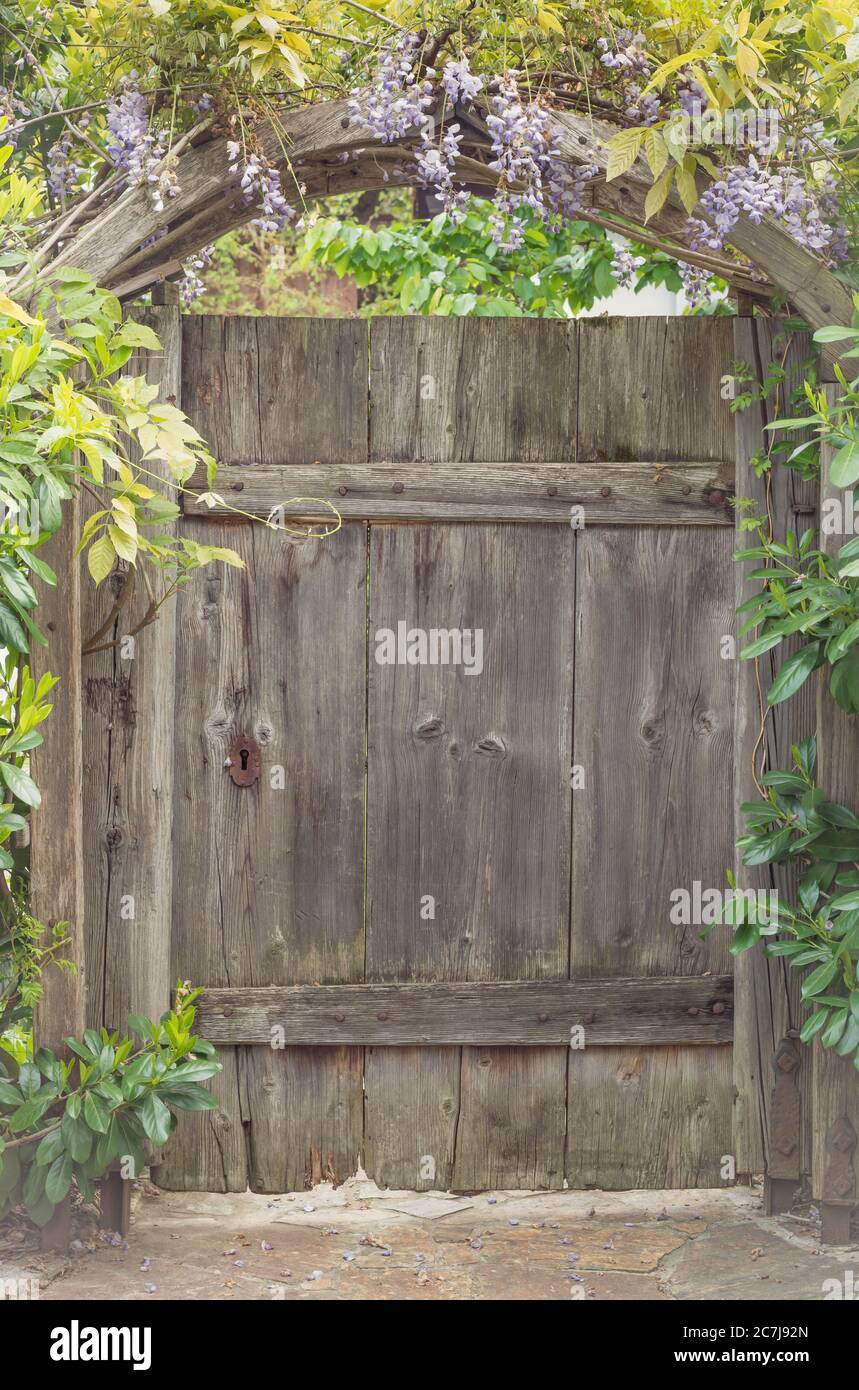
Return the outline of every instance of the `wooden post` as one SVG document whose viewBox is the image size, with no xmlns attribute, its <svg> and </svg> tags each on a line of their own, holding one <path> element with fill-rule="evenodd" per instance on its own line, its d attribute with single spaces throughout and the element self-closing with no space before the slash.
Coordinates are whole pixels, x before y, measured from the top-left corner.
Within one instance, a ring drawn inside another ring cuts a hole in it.
<svg viewBox="0 0 859 1390">
<path fill-rule="evenodd" d="M 60 679 L 52 694 L 53 711 L 42 727 L 44 743 L 32 752 L 31 770 L 42 797 L 42 805 L 31 817 L 31 909 L 35 917 L 45 923 L 47 939 L 55 922 L 68 921 L 72 937 L 63 954 L 73 963 L 73 971 L 49 966 L 42 977 L 43 994 L 34 1018 L 35 1047 L 47 1047 L 65 1058 L 70 1055 L 62 1039 L 81 1035 L 84 1029 L 85 967 L 81 717 L 81 635 L 80 566 L 73 554 L 80 527 L 80 505 L 77 497 L 64 504 L 62 527 L 40 554 L 57 574 L 56 588 L 34 579 L 39 599 L 38 618 L 50 644 L 46 648 L 33 644 L 30 669 L 36 682 L 47 670 Z M 66 1249 L 71 1235 L 71 1210 L 69 1197 L 59 1204 L 41 1237 L 42 1249 Z"/>
<path fill-rule="evenodd" d="M 49 967 L 43 977 L 43 996 L 35 1014 L 35 1043 L 66 1055 L 62 1040 L 65 1036 L 82 1034 L 84 1025 L 85 964 L 81 715 L 81 633 L 80 566 L 73 553 L 79 535 L 80 513 L 78 498 L 65 503 L 61 530 L 39 553 L 58 575 L 56 588 L 35 579 L 34 583 L 39 597 L 38 619 L 49 641 L 47 649 L 34 644 L 30 662 L 36 682 L 47 670 L 60 679 L 52 694 L 53 711 L 42 727 L 45 742 L 31 753 L 32 774 L 41 791 L 42 803 L 31 819 L 31 903 L 34 916 L 49 928 L 57 921 L 71 923 L 71 942 L 63 954 L 75 964 L 74 972 Z"/>
<path fill-rule="evenodd" d="M 164 602 L 156 620 L 133 637 L 127 637 L 145 610 L 146 591 L 138 578 L 136 591 L 104 639 L 108 648 L 83 655 L 84 693 L 83 727 L 84 773 L 93 790 L 87 817 L 84 846 L 90 986 L 88 1023 L 126 1030 L 129 1013 L 158 1018 L 169 1005 L 172 896 L 173 726 L 176 597 Z M 136 352 L 125 371 L 160 384 L 163 399 L 181 402 L 181 323 L 178 305 L 169 304 L 135 312 L 135 319 L 150 326 L 162 340 L 162 352 Z M 85 578 L 82 602 L 84 639 L 90 639 L 101 627 L 115 597 L 108 582 L 97 589 Z M 175 501 L 175 491 L 161 462 L 147 462 L 147 468 L 164 478 L 163 493 Z"/>
<path fill-rule="evenodd" d="M 799 1025 L 802 1013 L 799 1001 L 799 982 L 782 959 L 769 959 L 759 950 L 749 950 L 735 959 L 735 1022 L 733 1055 L 735 1095 L 734 1138 L 738 1176 L 758 1174 L 767 1166 L 769 1136 L 772 1119 L 772 1060 L 783 1038 Z M 770 709 L 761 743 L 762 701 L 785 652 L 780 648 L 755 662 L 737 660 L 734 733 L 734 777 L 735 833 L 738 838 L 748 828 L 740 805 L 760 798 L 752 772 L 753 757 L 759 772 L 789 766 L 791 744 L 805 737 L 815 725 L 814 691 L 804 688 L 792 700 Z M 752 365 L 761 379 L 770 360 L 785 359 L 786 381 L 781 402 L 764 401 L 736 414 L 736 496 L 753 499 L 759 514 L 765 512 L 767 479 L 756 474 L 750 460 L 765 446 L 767 421 L 785 414 L 784 404 L 807 350 L 808 338 L 797 335 L 787 352 L 775 339 L 781 328 L 777 321 L 739 318 L 734 320 L 734 359 Z M 788 527 L 800 533 L 815 522 L 817 489 L 783 467 L 770 474 L 770 504 L 776 537 L 782 540 Z M 743 868 L 738 857 L 735 869 L 739 886 L 793 895 L 792 873 L 780 867 Z M 800 1173 L 810 1171 L 810 1065 L 800 1069 Z M 735 564 L 737 607 L 759 590 L 759 582 L 749 579 L 750 564 Z M 741 515 L 737 516 L 737 549 L 754 546 L 758 543 L 754 533 L 740 530 Z"/>
<path fill-rule="evenodd" d="M 812 1194 L 822 1205 L 823 1239 L 831 1243 L 849 1242 L 850 1213 L 859 1196 L 857 1181 L 855 1136 L 859 1128 L 859 1078 L 851 1057 L 839 1057 L 834 1051 L 822 1048 L 818 1037 L 815 1041 L 813 1064 L 813 1153 Z M 828 667 L 823 668 L 823 676 L 818 678 L 817 732 L 817 780 L 828 800 L 844 804 L 859 812 L 859 796 L 856 789 L 859 772 L 859 717 L 845 713 L 834 701 L 828 687 Z M 821 464 L 821 505 L 830 499 L 853 505 L 853 492 L 846 496 L 830 482 L 831 449 L 823 448 Z M 824 535 L 821 527 L 820 548 L 832 556 L 845 542 L 846 536 Z M 824 388 L 830 405 L 837 399 L 841 389 L 831 385 Z"/>
</svg>

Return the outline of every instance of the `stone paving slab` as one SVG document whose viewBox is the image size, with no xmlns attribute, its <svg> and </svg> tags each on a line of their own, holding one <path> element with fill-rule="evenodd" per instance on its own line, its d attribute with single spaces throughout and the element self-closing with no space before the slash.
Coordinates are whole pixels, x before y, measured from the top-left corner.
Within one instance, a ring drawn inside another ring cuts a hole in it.
<svg viewBox="0 0 859 1390">
<path fill-rule="evenodd" d="M 424 1218 L 397 1209 L 405 1203 L 443 1202 L 445 1194 L 386 1193 L 360 1177 L 335 1190 L 325 1184 L 309 1193 L 267 1197 L 256 1194 L 160 1193 L 149 1187 L 135 1196 L 131 1233 L 124 1243 L 95 1231 L 91 1214 L 78 1222 L 76 1258 L 69 1269 L 55 1261 L 53 1276 L 42 1260 L 42 1298 L 49 1301 L 152 1300 L 356 1301 L 549 1300 L 636 1301 L 822 1299 L 825 1278 L 842 1278 L 851 1268 L 859 1288 L 859 1252 L 822 1251 L 810 1225 L 762 1217 L 759 1196 L 749 1189 L 619 1193 L 577 1192 L 476 1194 L 438 1218 L 429 1206 Z M 26 1271 L 27 1259 L 21 1251 L 14 1262 Z"/>
</svg>

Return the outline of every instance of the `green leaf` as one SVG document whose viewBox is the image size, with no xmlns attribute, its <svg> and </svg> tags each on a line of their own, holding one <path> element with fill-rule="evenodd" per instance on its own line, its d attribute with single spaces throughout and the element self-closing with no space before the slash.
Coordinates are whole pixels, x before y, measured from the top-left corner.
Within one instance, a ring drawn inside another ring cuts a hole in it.
<svg viewBox="0 0 859 1390">
<path fill-rule="evenodd" d="M 748 867 L 777 861 L 787 854 L 791 842 L 792 827 L 788 825 L 774 832 L 756 837 L 755 841 L 744 854 L 743 861 Z"/>
<path fill-rule="evenodd" d="M 61 1133 L 65 1148 L 75 1162 L 84 1163 L 89 1156 L 93 1140 L 91 1132 L 86 1122 L 80 1118 L 74 1118 L 67 1109 L 61 1123 Z"/>
<path fill-rule="evenodd" d="M 13 609 L 7 601 L 0 597 L 0 645 L 11 648 L 20 653 L 27 653 L 29 646 L 26 629 Z"/>
<path fill-rule="evenodd" d="M 610 181 L 629 171 L 637 158 L 644 136 L 644 129 L 622 129 L 610 139 L 607 146 L 608 156 L 606 171 L 606 181 Z"/>
<path fill-rule="evenodd" d="M 821 663 L 824 645 L 820 642 L 811 642 L 787 658 L 780 668 L 767 694 L 767 701 L 770 706 L 780 703 L 789 698 L 800 688 L 811 673 Z"/>
<path fill-rule="evenodd" d="M 839 326 L 827 326 L 817 330 L 813 336 L 813 341 L 825 343 L 850 339 L 859 338 L 859 329 Z"/>
<path fill-rule="evenodd" d="M 738 928 L 734 933 L 729 945 L 729 950 L 732 955 L 739 955 L 754 946 L 760 938 L 760 931 L 756 924 L 748 922 Z"/>
<path fill-rule="evenodd" d="M 24 1098 L 21 1092 L 11 1083 L 4 1079 L 0 1078 L 0 1104 L 18 1106 L 22 1103 Z"/>
<path fill-rule="evenodd" d="M 159 351 L 162 346 L 161 342 L 156 333 L 146 325 L 130 321 L 126 321 L 113 339 L 113 343 L 136 348 L 140 348 L 153 351 Z"/>
<path fill-rule="evenodd" d="M 806 1021 L 800 1031 L 800 1040 L 807 1043 L 824 1025 L 828 1016 L 828 1011 L 825 1007 L 814 1012 Z"/>
<path fill-rule="evenodd" d="M 832 898 L 829 903 L 829 908 L 835 910 L 846 911 L 852 909 L 859 908 L 859 892 L 853 892 L 842 894 Z"/>
<path fill-rule="evenodd" d="M 148 1090 L 140 1111 L 140 1119 L 144 1132 L 151 1142 L 157 1145 L 161 1145 L 166 1143 L 170 1135 L 172 1127 L 172 1119 L 169 1109 L 159 1098 L 153 1090 Z"/>
<path fill-rule="evenodd" d="M 859 442 L 851 441 L 837 451 L 830 464 L 829 474 L 832 485 L 840 489 L 848 488 L 859 479 Z"/>
<path fill-rule="evenodd" d="M 35 1127 L 42 1116 L 51 1103 L 51 1096 L 36 1095 L 23 1103 L 7 1120 L 9 1130 L 14 1133 L 20 1133 Z"/>
<path fill-rule="evenodd" d="M 803 983 L 801 992 L 803 998 L 810 998 L 826 989 L 839 972 L 840 966 L 840 961 L 837 959 L 826 962 L 810 973 Z"/>
<path fill-rule="evenodd" d="M 59 1128 L 49 1133 L 40 1141 L 35 1154 L 35 1163 L 41 1165 L 50 1165 L 64 1150 L 64 1145 L 61 1133 Z"/>
<path fill-rule="evenodd" d="M 755 639 L 741 650 L 741 659 L 747 660 L 760 656 L 780 643 L 784 640 L 784 633 L 780 631 L 770 631 Z"/>
<path fill-rule="evenodd" d="M 835 1049 L 838 1055 L 847 1056 L 859 1046 L 859 1022 L 851 1016 L 847 1020 L 846 1027 Z"/>
<path fill-rule="evenodd" d="M 671 188 L 674 171 L 673 166 L 665 170 L 648 191 L 645 200 L 645 224 L 652 217 L 661 210 L 667 199 Z"/>
<path fill-rule="evenodd" d="M 26 609 L 35 607 L 37 603 L 37 596 L 25 576 L 8 557 L 0 557 L 0 582 L 12 599 Z"/>
<path fill-rule="evenodd" d="M 833 663 L 830 681 L 830 692 L 838 705 L 849 713 L 859 713 L 859 647 L 852 646 L 837 662 Z"/>
<path fill-rule="evenodd" d="M 850 624 L 835 638 L 827 645 L 827 660 L 833 664 L 845 655 L 847 651 L 859 638 L 859 619 Z"/>
<path fill-rule="evenodd" d="M 91 1092 L 86 1093 L 83 1104 L 83 1113 L 89 1129 L 103 1134 L 107 1131 L 110 1120 L 109 1114 L 96 1095 Z"/>
<path fill-rule="evenodd" d="M 822 1045 L 827 1048 L 833 1047 L 841 1039 L 847 1024 L 847 1008 L 833 1012 L 833 1017 L 821 1036 Z"/>
<path fill-rule="evenodd" d="M 778 770 L 763 775 L 761 780 L 763 785 L 782 793 L 793 793 L 804 794 L 808 789 L 808 784 L 798 775 Z"/>
<path fill-rule="evenodd" d="M 3 781 L 17 799 L 32 807 L 37 808 L 41 805 L 41 794 L 29 774 L 15 764 L 0 762 L 0 775 Z"/>
<path fill-rule="evenodd" d="M 814 854 L 821 859 L 838 863 L 852 862 L 859 859 L 859 835 L 854 833 L 834 831 L 826 831 L 810 840 L 808 847 L 813 850 Z"/>
<path fill-rule="evenodd" d="M 64 1153 L 57 1157 L 48 1172 L 45 1184 L 45 1194 L 49 1201 L 55 1204 L 59 1203 L 68 1193 L 71 1183 L 73 1172 L 73 1159 L 69 1153 Z"/>
</svg>

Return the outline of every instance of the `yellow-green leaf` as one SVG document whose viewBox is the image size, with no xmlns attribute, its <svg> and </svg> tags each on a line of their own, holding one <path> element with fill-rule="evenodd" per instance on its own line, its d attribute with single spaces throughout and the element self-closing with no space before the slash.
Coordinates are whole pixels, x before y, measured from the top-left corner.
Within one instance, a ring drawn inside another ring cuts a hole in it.
<svg viewBox="0 0 859 1390">
<path fill-rule="evenodd" d="M 840 97 L 838 107 L 839 119 L 841 126 L 845 123 L 859 102 L 859 79 L 855 79 L 848 87 Z"/>
<path fill-rule="evenodd" d="M 735 61 L 737 70 L 743 77 L 756 77 L 760 64 L 759 56 L 752 46 L 741 41 L 737 46 L 736 57 Z"/>
<path fill-rule="evenodd" d="M 605 180 L 609 181 L 627 172 L 635 162 L 645 133 L 643 129 L 631 129 L 618 132 L 608 143 L 608 159 Z"/>
<path fill-rule="evenodd" d="M 645 131 L 643 143 L 645 155 L 655 180 L 659 177 L 668 161 L 668 151 L 660 131 L 651 127 Z"/>
<path fill-rule="evenodd" d="M 677 170 L 676 180 L 678 189 L 686 211 L 691 215 L 697 204 L 699 196 L 693 170 L 685 166 Z"/>
<path fill-rule="evenodd" d="M 128 535 L 116 525 L 109 525 L 107 531 L 110 541 L 120 558 L 132 564 L 136 563 L 137 551 L 137 540 Z"/>
<path fill-rule="evenodd" d="M 564 29 L 554 14 L 547 10 L 542 8 L 538 8 L 537 15 L 537 20 L 538 24 L 544 31 L 564 34 Z"/>
<path fill-rule="evenodd" d="M 109 536 L 103 533 L 92 545 L 87 552 L 87 563 L 90 574 L 96 584 L 100 584 L 110 573 L 115 562 L 116 554 L 113 544 Z"/>
<path fill-rule="evenodd" d="M 663 206 L 668 196 L 671 186 L 675 168 L 671 165 L 660 177 L 649 190 L 645 200 L 645 223 L 649 221 Z"/>
<path fill-rule="evenodd" d="M 0 294 L 0 314 L 9 317 L 26 326 L 36 326 L 37 320 L 33 318 L 19 305 L 8 296 Z"/>
</svg>

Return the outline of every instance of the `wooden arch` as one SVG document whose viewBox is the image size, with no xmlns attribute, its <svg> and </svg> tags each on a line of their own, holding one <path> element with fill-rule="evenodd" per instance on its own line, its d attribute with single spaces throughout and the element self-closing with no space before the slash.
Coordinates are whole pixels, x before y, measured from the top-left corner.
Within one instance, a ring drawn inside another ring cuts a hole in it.
<svg viewBox="0 0 859 1390">
<path fill-rule="evenodd" d="M 180 272 L 182 262 L 205 245 L 254 217 L 255 209 L 245 203 L 229 166 L 226 137 L 206 133 L 173 154 L 179 191 L 162 212 L 155 211 L 146 188 L 134 188 L 76 232 L 71 228 L 55 264 L 86 269 L 121 298 L 129 298 Z M 284 173 L 284 188 L 297 179 L 309 198 L 416 183 L 413 160 L 409 157 L 418 137 L 405 136 L 400 143 L 382 145 L 370 130 L 350 120 L 346 101 L 301 106 L 258 128 L 259 148 Z M 722 275 L 735 290 L 763 303 L 777 290 L 813 328 L 851 322 L 852 302 L 849 292 L 821 260 L 799 247 L 785 229 L 770 218 L 756 225 L 743 215 L 731 235 L 731 243 L 757 268 L 752 276 L 718 256 L 686 250 L 684 258 Z M 617 129 L 609 123 L 561 111 L 554 114 L 559 155 L 573 166 L 594 165 L 600 173 L 587 184 L 582 218 L 617 228 L 618 215 L 628 223 L 630 234 L 671 248 L 686 248 L 688 216 L 674 190 L 662 210 L 644 227 L 644 202 L 653 179 L 642 156 L 623 177 L 606 182 L 607 144 Z M 490 138 L 480 115 L 471 108 L 451 113 L 464 131 L 463 156 L 456 169 L 465 182 L 491 186 L 495 177 L 486 164 Z M 168 231 L 142 250 L 147 239 L 164 231 Z"/>
</svg>

